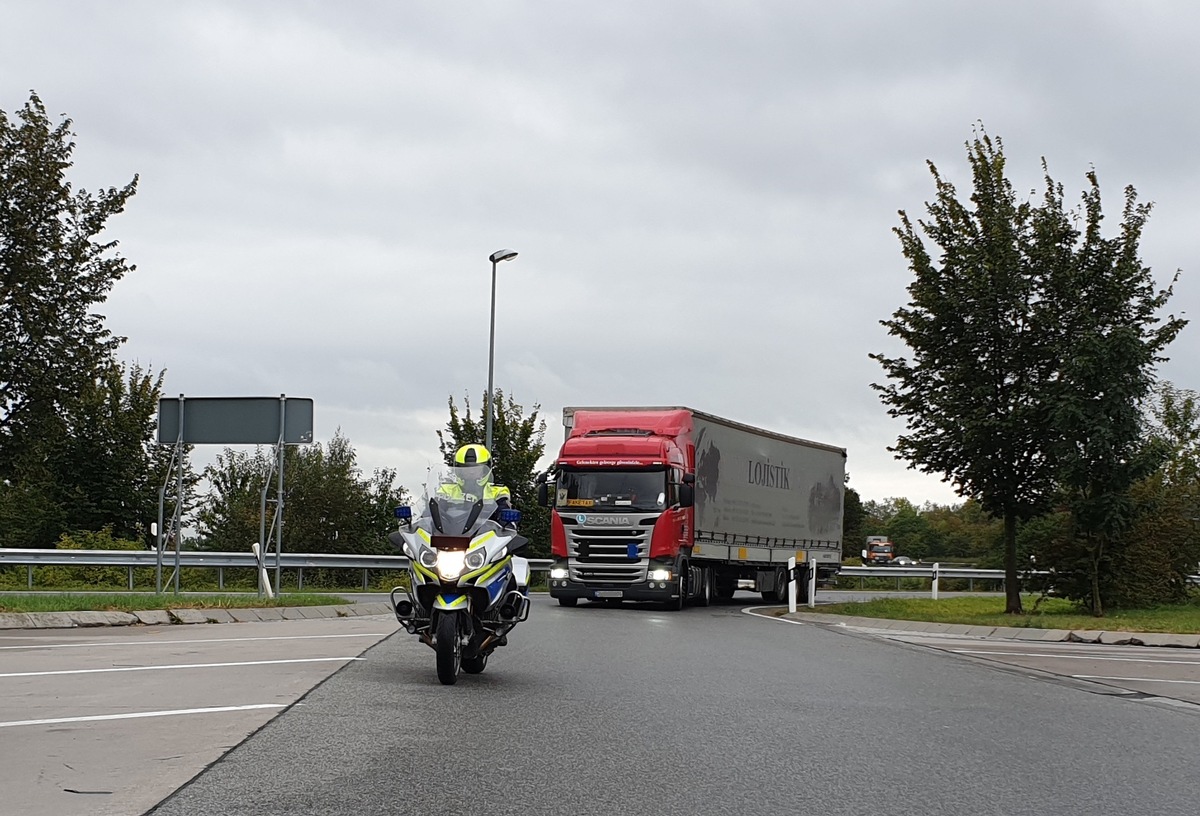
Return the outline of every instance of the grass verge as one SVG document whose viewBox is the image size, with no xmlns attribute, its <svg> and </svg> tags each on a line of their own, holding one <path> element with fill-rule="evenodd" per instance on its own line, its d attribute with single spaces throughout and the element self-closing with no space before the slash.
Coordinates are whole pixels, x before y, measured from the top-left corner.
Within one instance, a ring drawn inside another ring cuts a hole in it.
<svg viewBox="0 0 1200 816">
<path fill-rule="evenodd" d="M 238 595 L 218 594 L 204 595 L 71 593 L 38 593 L 28 594 L 0 595 L 0 613 L 92 611 L 122 611 L 127 612 L 163 609 L 212 609 L 314 606 L 348 604 L 347 599 L 328 594 L 290 593 L 272 599 L 262 598 L 252 594 Z"/>
<path fill-rule="evenodd" d="M 822 605 L 814 610 L 821 613 L 851 615 L 862 617 L 985 626 L 1050 629 L 1176 633 L 1181 634 L 1200 634 L 1200 599 L 1193 599 L 1191 603 L 1142 609 L 1116 610 L 1101 618 L 1082 613 L 1076 605 L 1062 599 L 1046 598 L 1035 608 L 1036 596 L 1023 597 L 1024 615 L 1010 615 L 1004 614 L 1004 599 L 1000 597 L 964 597 L 941 599 L 881 598 L 863 602 Z"/>
</svg>

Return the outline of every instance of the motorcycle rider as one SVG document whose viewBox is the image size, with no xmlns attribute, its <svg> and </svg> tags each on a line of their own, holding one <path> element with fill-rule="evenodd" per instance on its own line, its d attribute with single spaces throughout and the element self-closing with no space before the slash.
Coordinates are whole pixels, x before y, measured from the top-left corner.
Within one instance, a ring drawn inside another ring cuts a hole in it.
<svg viewBox="0 0 1200 816">
<path fill-rule="evenodd" d="M 439 485 L 437 494 L 456 499 L 461 499 L 465 496 L 472 496 L 496 503 L 497 509 L 493 515 L 493 520 L 498 520 L 500 512 L 511 508 L 511 494 L 508 487 L 492 483 L 492 457 L 487 448 L 480 444 L 467 444 L 458 448 L 454 455 L 453 481 Z"/>
</svg>

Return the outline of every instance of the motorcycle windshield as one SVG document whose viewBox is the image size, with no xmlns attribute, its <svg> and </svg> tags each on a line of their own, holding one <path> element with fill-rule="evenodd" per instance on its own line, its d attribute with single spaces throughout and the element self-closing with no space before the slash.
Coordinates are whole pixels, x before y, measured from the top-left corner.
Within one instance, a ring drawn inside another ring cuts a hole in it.
<svg viewBox="0 0 1200 816">
<path fill-rule="evenodd" d="M 498 508 L 491 490 L 491 472 L 489 466 L 476 464 L 467 466 L 450 466 L 435 472 L 431 471 L 425 487 L 426 506 L 421 519 L 429 522 L 433 531 L 446 536 L 466 536 L 481 522 L 490 519 Z"/>
</svg>

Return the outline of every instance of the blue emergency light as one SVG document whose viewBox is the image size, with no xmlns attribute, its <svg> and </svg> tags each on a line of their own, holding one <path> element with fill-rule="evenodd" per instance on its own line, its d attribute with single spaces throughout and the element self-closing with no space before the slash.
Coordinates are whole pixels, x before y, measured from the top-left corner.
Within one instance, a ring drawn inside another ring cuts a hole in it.
<svg viewBox="0 0 1200 816">
<path fill-rule="evenodd" d="M 511 509 L 504 509 L 506 510 L 501 510 L 500 519 L 503 524 L 515 524 L 519 522 L 521 518 L 521 513 L 519 510 Z"/>
<path fill-rule="evenodd" d="M 412 514 L 411 506 L 399 506 L 395 508 L 394 513 L 396 518 L 406 521 L 411 520 Z"/>
</svg>

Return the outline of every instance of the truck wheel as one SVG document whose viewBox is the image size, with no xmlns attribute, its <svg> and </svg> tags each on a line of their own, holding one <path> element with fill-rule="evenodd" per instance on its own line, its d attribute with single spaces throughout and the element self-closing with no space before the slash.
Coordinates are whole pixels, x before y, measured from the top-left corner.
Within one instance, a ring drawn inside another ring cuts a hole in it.
<svg viewBox="0 0 1200 816">
<path fill-rule="evenodd" d="M 809 583 L 806 577 L 804 580 L 797 580 L 797 604 L 807 604 L 808 600 Z"/>
<path fill-rule="evenodd" d="M 711 587 L 713 574 L 711 569 L 707 568 L 700 568 L 698 571 L 699 575 L 698 590 L 692 604 L 698 607 L 705 607 L 709 606 L 710 602 Z"/>
<path fill-rule="evenodd" d="M 781 568 L 776 571 L 776 585 L 775 598 L 777 602 L 786 605 L 788 602 L 788 572 L 786 568 Z"/>
<path fill-rule="evenodd" d="M 458 626 L 459 622 L 457 613 L 442 614 L 437 623 L 435 647 L 436 653 L 436 664 L 438 679 L 443 685 L 452 685 L 457 682 L 461 659 L 461 645 Z"/>
<path fill-rule="evenodd" d="M 561 597 L 557 599 L 560 606 L 565 607 L 575 607 L 578 602 L 578 598 L 574 597 Z"/>
<path fill-rule="evenodd" d="M 736 590 L 736 578 L 720 572 L 714 571 L 712 579 L 712 594 L 715 600 L 722 602 L 731 601 Z"/>
<path fill-rule="evenodd" d="M 787 581 L 787 569 L 781 568 L 776 570 L 775 575 L 775 585 L 773 590 L 765 591 L 761 592 L 762 599 L 768 603 L 778 603 L 787 604 L 788 600 Z"/>
<path fill-rule="evenodd" d="M 664 605 L 664 609 L 668 611 L 679 611 L 683 609 L 687 601 L 688 581 L 687 582 L 688 568 L 686 563 L 681 566 L 677 580 L 676 587 L 678 594 L 678 598 L 667 600 Z"/>
</svg>

